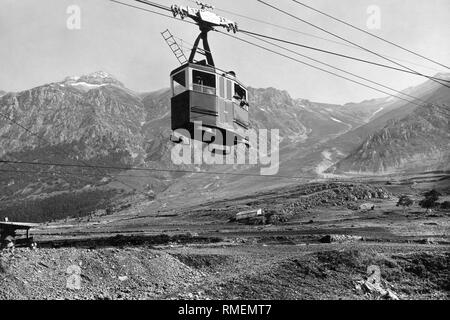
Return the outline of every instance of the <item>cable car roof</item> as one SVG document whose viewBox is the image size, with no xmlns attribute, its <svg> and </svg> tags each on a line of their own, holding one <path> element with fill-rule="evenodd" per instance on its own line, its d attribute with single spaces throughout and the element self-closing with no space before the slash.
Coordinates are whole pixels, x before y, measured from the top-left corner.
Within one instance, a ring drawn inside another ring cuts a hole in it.
<svg viewBox="0 0 450 320">
<path fill-rule="evenodd" d="M 33 223 L 28 223 L 10 222 L 3 221 L 1 222 L 0 223 L 0 229 L 3 228 L 12 228 L 18 230 L 23 229 L 21 230 L 25 230 L 37 227 L 39 226 L 39 224 Z"/>
</svg>

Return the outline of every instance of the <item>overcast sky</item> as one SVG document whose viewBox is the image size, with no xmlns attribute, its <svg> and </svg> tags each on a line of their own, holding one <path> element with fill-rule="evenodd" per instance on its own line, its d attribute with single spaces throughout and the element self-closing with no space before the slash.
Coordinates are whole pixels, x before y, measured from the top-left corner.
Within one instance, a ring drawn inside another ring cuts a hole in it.
<svg viewBox="0 0 450 320">
<path fill-rule="evenodd" d="M 99 70 L 109 72 L 131 89 L 138 91 L 152 91 L 169 86 L 168 74 L 179 64 L 159 34 L 167 28 L 175 35 L 192 44 L 198 32 L 194 26 L 103 0 L 0 0 L 0 90 L 19 91 L 46 83 L 59 81 L 67 76 L 84 74 Z M 450 65 L 450 0 L 301 0 L 306 3 L 376 34 L 445 64 Z M 304 98 L 319 102 L 342 103 L 382 96 L 382 94 L 259 49 L 219 34 L 211 34 L 210 42 L 217 66 L 223 69 L 234 70 L 242 81 L 251 87 L 273 87 L 286 90 L 295 98 Z M 401 62 L 420 72 L 432 75 L 440 71 L 450 71 L 388 45 L 295 4 L 289 0 L 267 0 L 283 9 L 380 53 L 406 61 Z M 224 9 L 331 40 L 340 41 L 309 26 L 275 11 L 254 0 L 208 0 L 219 9 Z M 400 90 L 424 82 L 423 78 L 383 69 L 299 48 L 292 49 Z M 277 28 L 228 14 L 225 17 L 236 20 L 241 28 L 383 63 L 388 63 L 366 52 L 340 44 Z M 69 5 L 78 5 L 81 10 L 81 30 L 69 30 L 65 24 L 69 16 L 66 12 Z M 377 5 L 381 11 L 380 29 L 367 30 L 368 15 L 367 10 L 370 5 Z M 167 5 L 175 4 L 196 5 L 186 0 L 176 0 L 170 1 L 154 0 Z M 135 3 L 131 0 L 118 0 L 128 3 Z"/>
</svg>

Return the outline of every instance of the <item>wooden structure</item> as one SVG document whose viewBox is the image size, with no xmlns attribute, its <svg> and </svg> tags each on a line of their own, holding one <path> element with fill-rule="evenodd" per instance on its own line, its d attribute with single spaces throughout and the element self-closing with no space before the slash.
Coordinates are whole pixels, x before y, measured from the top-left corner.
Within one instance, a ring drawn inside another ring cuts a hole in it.
<svg viewBox="0 0 450 320">
<path fill-rule="evenodd" d="M 263 215 L 262 209 L 256 209 L 258 210 L 254 210 L 244 211 L 237 213 L 235 218 L 236 220 L 237 221 L 250 218 L 261 216 Z"/>
<path fill-rule="evenodd" d="M 11 222 L 5 221 L 0 223 L 0 248 L 12 247 L 19 246 L 26 246 L 35 247 L 35 243 L 33 237 L 30 237 L 30 229 L 34 228 L 38 226 L 38 224 L 31 223 L 27 223 Z M 16 231 L 24 231 L 25 233 L 23 236 Z"/>
<path fill-rule="evenodd" d="M 266 224 L 266 218 L 264 214 L 262 209 L 258 209 L 256 210 L 252 210 L 244 211 L 240 212 L 235 215 L 234 219 L 231 219 L 231 221 L 235 221 L 239 223 L 242 223 L 252 225 L 257 225 Z"/>
</svg>

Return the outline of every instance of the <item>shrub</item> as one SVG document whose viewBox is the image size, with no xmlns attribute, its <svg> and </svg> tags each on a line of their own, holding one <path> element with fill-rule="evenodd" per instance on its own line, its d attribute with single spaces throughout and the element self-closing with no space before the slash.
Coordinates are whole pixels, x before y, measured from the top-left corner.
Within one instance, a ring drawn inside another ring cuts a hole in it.
<svg viewBox="0 0 450 320">
<path fill-rule="evenodd" d="M 440 193 L 434 189 L 425 193 L 424 194 L 425 199 L 434 199 L 434 201 L 437 201 L 442 194 Z"/>
<path fill-rule="evenodd" d="M 436 203 L 441 195 L 439 192 L 434 189 L 423 194 L 425 198 L 421 201 L 420 200 L 419 205 L 423 208 L 428 210 L 436 207 L 440 204 Z"/>
<path fill-rule="evenodd" d="M 397 206 L 402 206 L 403 208 L 403 212 L 405 212 L 407 208 L 413 205 L 414 203 L 414 202 L 410 197 L 406 195 L 402 195 L 399 199 Z"/>
<path fill-rule="evenodd" d="M 440 208 L 446 210 L 450 209 L 450 201 L 446 201 L 442 203 L 441 203 L 440 207 L 442 207 Z"/>
<path fill-rule="evenodd" d="M 74 218 L 86 216 L 96 210 L 105 209 L 110 206 L 110 203 L 115 194 L 114 190 L 92 190 L 81 192 L 68 192 L 56 195 L 52 197 L 41 199 L 25 200 L 0 209 L 0 221 L 7 217 L 12 221 L 31 222 L 36 222 L 38 223 L 62 219 L 70 217 Z"/>
</svg>

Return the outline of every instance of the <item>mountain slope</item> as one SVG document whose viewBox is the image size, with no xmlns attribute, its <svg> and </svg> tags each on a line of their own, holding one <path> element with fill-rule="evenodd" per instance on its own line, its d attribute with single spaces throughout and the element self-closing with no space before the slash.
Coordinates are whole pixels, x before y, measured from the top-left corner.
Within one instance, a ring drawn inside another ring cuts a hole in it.
<svg viewBox="0 0 450 320">
<path fill-rule="evenodd" d="M 210 166 L 176 166 L 171 162 L 170 121 L 170 89 L 164 89 L 148 93 L 137 93 L 128 89 L 119 81 L 109 74 L 100 71 L 87 75 L 67 78 L 62 81 L 44 85 L 17 93 L 8 93 L 0 98 L 0 112 L 35 134 L 31 134 L 1 117 L 0 121 L 0 157 L 18 161 L 121 166 L 135 166 L 162 169 L 205 170 L 224 172 L 259 173 L 259 167 L 246 165 Z M 3 200 L 14 201 L 29 197 L 40 197 L 68 191 L 81 190 L 86 187 L 124 189 L 128 191 L 138 190 L 158 194 L 171 185 L 188 183 L 192 188 L 192 174 L 163 172 L 143 172 L 82 168 L 39 167 L 32 165 L 1 165 L 0 193 Z M 296 158 L 296 153 L 308 150 L 308 146 L 319 143 L 324 139 L 333 137 L 363 122 L 359 119 L 333 111 L 341 106 L 324 105 L 303 100 L 292 99 L 287 92 L 272 88 L 262 89 L 250 89 L 250 113 L 253 129 L 279 129 L 282 140 L 280 155 L 282 162 Z M 218 181 L 216 176 L 197 174 L 194 180 L 200 182 L 199 188 L 204 188 L 203 184 L 228 186 L 234 191 L 233 186 L 248 184 L 251 188 L 260 187 L 261 183 L 248 179 L 229 179 L 223 175 Z M 286 172 L 291 171 L 288 161 L 279 171 Z M 25 171 L 19 174 L 16 170 Z"/>
<path fill-rule="evenodd" d="M 63 82 L 50 84 L 17 93 L 8 93 L 0 99 L 0 111 L 14 121 L 27 128 L 41 138 L 24 133 L 23 129 L 2 119 L 2 123 L 0 147 L 0 155 L 12 152 L 17 152 L 26 149 L 34 149 L 42 147 L 48 141 L 53 146 L 83 142 L 83 149 L 78 150 L 78 156 L 87 161 L 100 155 L 106 155 L 113 150 L 127 152 L 130 156 L 135 157 L 143 152 L 141 146 L 143 138 L 140 134 L 139 120 L 145 117 L 145 111 L 140 101 L 123 89 L 107 83 L 103 84 L 80 82 L 74 83 L 65 81 Z M 88 91 L 84 90 L 87 86 L 91 87 Z"/>
<path fill-rule="evenodd" d="M 431 105 L 416 108 L 410 115 L 398 120 L 391 120 L 384 128 L 369 136 L 365 142 L 347 157 L 335 165 L 329 172 L 348 173 L 383 174 L 387 173 L 426 170 L 444 170 L 450 168 L 450 110 L 442 106 Z"/>
<path fill-rule="evenodd" d="M 369 110 L 375 110 L 375 113 L 369 117 L 367 123 L 357 127 L 323 144 L 319 149 L 303 158 L 304 163 L 310 166 L 317 162 L 317 158 L 324 158 L 322 154 L 324 150 L 329 154 L 329 159 L 324 161 L 329 168 L 351 154 L 363 144 L 369 137 L 385 127 L 390 121 L 401 120 L 414 112 L 419 106 L 396 98 L 390 97 L 364 101 L 360 104 L 347 104 L 343 107 L 349 107 L 355 110 L 360 106 Z M 429 80 L 418 86 L 407 89 L 403 91 L 430 104 L 445 104 L 450 105 L 450 91 L 449 89 Z M 450 80 L 450 74 L 439 74 L 435 76 Z M 333 172 L 334 168 L 330 168 L 329 172 Z M 326 170 L 325 165 L 322 169 Z M 361 167 L 365 166 L 361 163 Z"/>
<path fill-rule="evenodd" d="M 73 164 L 150 168 L 150 171 L 80 168 L 40 167 L 33 165 L 0 165 L 0 200 L 3 204 L 30 198 L 51 197 L 63 192 L 74 193 L 89 190 L 114 190 L 127 194 L 137 191 L 149 194 L 151 199 L 163 203 L 183 200 L 187 196 L 203 201 L 222 195 L 229 196 L 270 188 L 298 181 L 281 177 L 258 177 L 260 165 L 223 165 L 219 166 L 197 165 L 174 165 L 171 160 L 170 123 L 170 89 L 164 89 L 147 93 L 134 93 L 112 76 L 100 71 L 85 76 L 69 77 L 62 81 L 15 93 L 7 93 L 0 98 L 0 111 L 35 134 L 30 134 L 0 117 L 0 158 L 5 159 Z M 376 133 L 392 121 L 400 121 L 416 109 L 414 105 L 390 98 L 380 98 L 342 106 L 318 103 L 302 99 L 293 99 L 287 92 L 271 88 L 259 89 L 249 88 L 250 118 L 253 129 L 278 129 L 281 137 L 279 175 L 304 179 L 313 179 L 337 162 L 350 155 L 349 164 L 343 162 L 333 169 L 337 172 L 368 170 L 372 172 L 391 170 L 392 165 L 385 162 L 377 164 L 377 156 L 365 156 L 374 148 L 380 155 L 382 146 L 403 133 L 388 131 L 377 140 Z M 427 83 L 417 89 L 424 99 L 448 101 L 448 92 Z M 420 139 L 408 132 L 408 140 L 391 142 L 399 148 L 407 149 L 406 143 L 418 140 L 422 147 L 426 135 L 435 134 L 432 128 L 422 124 L 426 130 Z M 352 152 L 370 136 L 372 140 L 363 152 L 364 157 L 358 157 Z M 427 157 L 444 147 L 435 141 L 436 148 L 426 151 Z M 392 163 L 401 163 L 409 154 L 406 150 L 401 158 L 392 158 Z M 211 174 L 214 172 L 250 174 L 254 176 Z M 408 130 L 408 124 L 397 124 L 393 125 Z M 210 174 L 193 173 L 202 170 Z M 184 172 L 170 172 L 166 170 L 181 170 Z M 409 124 L 415 129 L 419 124 Z M 446 137 L 439 133 L 440 139 Z"/>
<path fill-rule="evenodd" d="M 145 109 L 140 99 L 111 76 L 101 71 L 81 77 L 70 77 L 61 82 L 53 83 L 16 93 L 9 93 L 0 98 L 0 112 L 21 126 L 13 124 L 1 116 L 0 121 L 0 157 L 4 159 L 33 162 L 37 161 L 42 162 L 89 165 L 107 165 L 126 166 L 142 163 L 145 156 L 145 139 L 142 133 L 142 121 L 146 115 Z M 79 190 L 88 186 L 105 186 L 113 182 L 108 178 L 111 173 L 118 174 L 117 170 L 103 170 L 84 168 L 43 167 L 30 165 L 1 165 L 0 198 L 13 200 L 31 196 L 43 196 L 59 192 Z M 131 189 L 124 185 L 115 182 L 115 188 Z M 26 172 L 17 174 L 16 170 Z"/>
</svg>

